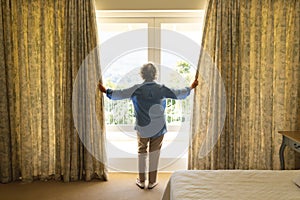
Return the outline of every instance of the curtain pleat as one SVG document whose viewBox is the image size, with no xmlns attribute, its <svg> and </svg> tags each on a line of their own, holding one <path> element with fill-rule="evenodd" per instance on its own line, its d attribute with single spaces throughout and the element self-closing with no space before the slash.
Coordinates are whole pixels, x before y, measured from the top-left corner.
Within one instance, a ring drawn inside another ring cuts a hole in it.
<svg viewBox="0 0 300 200">
<path fill-rule="evenodd" d="M 0 182 L 5 183 L 21 179 L 25 181 L 52 179 L 58 180 L 62 179 L 66 182 L 84 179 L 89 180 L 95 178 L 107 180 L 105 145 L 105 132 L 103 120 L 102 95 L 97 91 L 94 97 L 98 107 L 84 114 L 87 120 L 96 111 L 97 119 L 90 124 L 100 124 L 87 136 L 95 138 L 94 146 L 95 152 L 91 152 L 84 144 L 80 137 L 73 120 L 72 104 L 77 101 L 72 98 L 74 84 L 79 70 L 86 57 L 92 52 L 92 63 L 91 67 L 96 74 L 94 86 L 95 92 L 97 83 L 101 78 L 100 64 L 97 47 L 97 32 L 94 0 L 82 1 L 51 1 L 43 0 L 21 1 L 12 1 L 2 0 L 0 12 L 0 37 L 2 42 L 0 47 L 1 71 L 0 80 L 1 86 L 0 108 L 1 118 L 0 127 L 1 131 L 0 138 Z M 88 101 L 85 106 L 90 106 Z"/>
<path fill-rule="evenodd" d="M 4 52 L 3 50 L 9 45 L 11 45 L 11 38 L 8 38 L 4 33 L 3 27 L 8 23 L 7 20 L 10 20 L 6 16 L 10 10 L 0 9 L 0 27 L 1 29 L 0 40 L 3 41 L 7 38 L 7 45 L 3 42 L 1 43 L 0 62 L 0 71 L 1 69 L 0 78 L 0 88 L 1 86 L 0 95 L 0 119 L 1 117 L 0 124 L 1 131 L 0 138 L 0 145 L 1 149 L 0 154 L 0 173 L 1 181 L 5 182 L 9 182 L 11 179 L 11 175 L 13 174 L 11 166 L 13 161 L 12 162 L 12 157 L 10 149 L 11 148 L 10 143 L 11 143 L 10 130 L 10 115 L 8 94 L 9 91 L 8 86 L 9 82 L 8 81 L 8 75 L 9 73 L 7 68 L 5 67 L 7 63 L 12 62 L 11 52 L 8 51 Z M 10 35 L 11 30 L 9 28 L 6 32 Z M 6 7 L 6 5 L 1 2 L 3 7 Z"/>
<path fill-rule="evenodd" d="M 296 0 L 277 1 L 241 0 L 230 0 L 226 1 L 210 0 L 207 8 L 201 53 L 198 66 L 199 87 L 196 88 L 194 99 L 194 108 L 192 128 L 193 136 L 189 152 L 189 169 L 279 169 L 280 165 L 279 158 L 279 148 L 283 138 L 277 131 L 284 130 L 300 130 L 299 111 L 300 105 L 300 64 L 299 60 L 300 12 L 300 2 Z M 286 164 L 286 169 L 295 169 L 296 153 L 287 148 L 285 152 Z M 212 68 L 217 68 L 220 76 L 216 76 Z M 220 77 L 226 90 L 221 90 Z M 214 92 L 225 92 L 226 98 L 222 98 L 222 94 Z M 224 125 L 221 123 L 225 114 Z"/>
</svg>

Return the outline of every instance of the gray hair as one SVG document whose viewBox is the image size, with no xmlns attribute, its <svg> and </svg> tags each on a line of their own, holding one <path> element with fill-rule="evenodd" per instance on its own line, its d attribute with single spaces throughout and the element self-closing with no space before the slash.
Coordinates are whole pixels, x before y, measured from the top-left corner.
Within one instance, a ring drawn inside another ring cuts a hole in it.
<svg viewBox="0 0 300 200">
<path fill-rule="evenodd" d="M 157 77 L 157 71 L 158 71 L 156 67 L 153 63 L 150 62 L 145 64 L 141 67 L 140 73 L 141 77 L 146 81 L 152 81 L 156 79 Z"/>
</svg>

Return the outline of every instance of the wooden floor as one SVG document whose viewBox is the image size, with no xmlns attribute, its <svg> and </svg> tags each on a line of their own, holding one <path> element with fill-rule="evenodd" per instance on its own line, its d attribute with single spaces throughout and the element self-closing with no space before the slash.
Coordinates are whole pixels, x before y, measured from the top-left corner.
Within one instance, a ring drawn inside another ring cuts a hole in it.
<svg viewBox="0 0 300 200">
<path fill-rule="evenodd" d="M 0 184 L 0 199 L 7 200 L 33 200 L 37 199 L 46 200 L 117 200 L 160 200 L 162 197 L 164 189 L 171 175 L 170 173 L 159 173 L 158 176 L 159 185 L 151 190 L 146 189 L 142 190 L 135 185 L 135 182 L 137 175 L 133 173 L 109 173 L 109 181 L 105 182 L 96 181 L 86 182 L 81 181 L 68 183 L 50 181 L 46 182 L 36 181 L 32 183 L 27 183 L 17 182 L 6 184 Z"/>
</svg>

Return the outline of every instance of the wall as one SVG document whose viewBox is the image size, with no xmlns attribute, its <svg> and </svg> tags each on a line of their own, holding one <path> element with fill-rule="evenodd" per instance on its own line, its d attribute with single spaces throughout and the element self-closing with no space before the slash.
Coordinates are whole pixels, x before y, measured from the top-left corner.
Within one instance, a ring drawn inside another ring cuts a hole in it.
<svg viewBox="0 0 300 200">
<path fill-rule="evenodd" d="M 207 0 L 95 0 L 96 8 L 98 10 L 178 10 L 201 9 L 205 9 L 206 4 Z"/>
</svg>

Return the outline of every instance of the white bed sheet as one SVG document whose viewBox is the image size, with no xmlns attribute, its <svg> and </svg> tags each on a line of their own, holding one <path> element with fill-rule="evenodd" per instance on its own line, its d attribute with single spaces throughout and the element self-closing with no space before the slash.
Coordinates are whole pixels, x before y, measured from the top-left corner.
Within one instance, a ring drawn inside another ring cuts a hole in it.
<svg viewBox="0 0 300 200">
<path fill-rule="evenodd" d="M 292 180 L 300 174 L 300 170 L 285 170 L 281 171 L 263 170 L 185 170 L 183 171 L 177 171 L 173 173 L 165 190 L 163 200 L 240 200 L 300 200 L 300 189 Z"/>
</svg>

